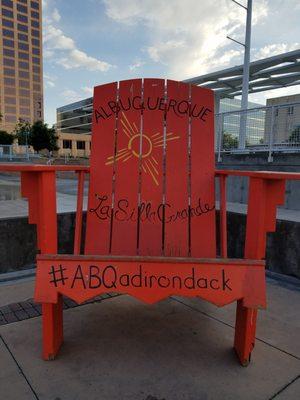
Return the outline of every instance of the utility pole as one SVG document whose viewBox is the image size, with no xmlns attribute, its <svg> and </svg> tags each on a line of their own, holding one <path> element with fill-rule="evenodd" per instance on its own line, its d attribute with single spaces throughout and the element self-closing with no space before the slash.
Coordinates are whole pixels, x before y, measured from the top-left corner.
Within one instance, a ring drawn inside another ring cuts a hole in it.
<svg viewBox="0 0 300 400">
<path fill-rule="evenodd" d="M 247 0 L 247 8 L 235 0 L 231 0 L 235 3 L 243 8 L 247 11 L 246 26 L 245 43 L 242 43 L 235 40 L 228 36 L 227 38 L 243 46 L 244 46 L 244 58 L 243 73 L 242 90 L 241 109 L 246 110 L 248 106 L 249 77 L 250 58 L 251 36 L 252 7 L 252 0 Z M 244 150 L 246 146 L 246 138 L 247 116 L 246 111 L 241 113 L 240 121 L 239 144 L 239 149 Z"/>
</svg>

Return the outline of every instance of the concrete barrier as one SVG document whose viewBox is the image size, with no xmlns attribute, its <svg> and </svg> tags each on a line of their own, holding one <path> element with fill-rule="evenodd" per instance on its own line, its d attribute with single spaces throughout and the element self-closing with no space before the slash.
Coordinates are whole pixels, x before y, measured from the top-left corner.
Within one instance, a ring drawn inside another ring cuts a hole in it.
<svg viewBox="0 0 300 400">
<path fill-rule="evenodd" d="M 36 248 L 36 235 L 35 226 L 29 225 L 26 217 L 22 218 L 18 218 L 0 219 L 0 273 L 31 268 L 35 264 Z M 277 229 L 276 233 L 269 234 L 267 242 L 267 255 L 266 260 L 268 269 L 272 271 L 296 277 L 300 279 L 300 248 L 299 244 L 300 232 L 300 223 L 281 220 L 277 220 Z M 235 257 L 239 258 L 243 257 L 243 252 L 245 237 L 245 228 L 246 216 L 238 213 L 228 212 L 228 252 L 229 257 Z M 64 213 L 58 215 L 59 253 L 73 253 L 73 245 L 75 221 L 75 213 Z M 84 221 L 83 230 L 85 226 L 85 217 Z"/>
<path fill-rule="evenodd" d="M 256 153 L 254 154 L 226 154 L 222 155 L 222 162 L 216 162 L 217 168 L 218 169 L 246 170 L 267 171 L 300 172 L 300 153 L 294 154 L 285 153 L 274 154 L 272 163 L 268 162 L 268 155 L 265 153 Z M 229 177 L 228 180 L 227 201 L 246 204 L 248 197 L 248 177 Z M 285 204 L 282 208 L 293 210 L 300 210 L 300 181 L 287 181 L 286 188 Z"/>
</svg>

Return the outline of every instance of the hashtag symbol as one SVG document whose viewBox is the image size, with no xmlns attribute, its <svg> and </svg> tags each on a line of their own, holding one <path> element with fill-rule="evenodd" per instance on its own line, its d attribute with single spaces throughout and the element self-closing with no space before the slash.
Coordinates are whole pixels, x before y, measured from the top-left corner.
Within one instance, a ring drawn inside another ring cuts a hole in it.
<svg viewBox="0 0 300 400">
<path fill-rule="evenodd" d="M 54 266 L 51 266 L 51 270 L 49 273 L 50 276 L 52 276 L 52 281 L 51 279 L 50 283 L 54 283 L 55 287 L 59 286 L 57 284 L 61 282 L 63 286 L 65 285 L 65 281 L 69 278 L 64 275 L 64 271 L 66 271 L 66 268 L 62 267 L 62 265 L 59 265 L 59 266 L 56 270 Z"/>
</svg>

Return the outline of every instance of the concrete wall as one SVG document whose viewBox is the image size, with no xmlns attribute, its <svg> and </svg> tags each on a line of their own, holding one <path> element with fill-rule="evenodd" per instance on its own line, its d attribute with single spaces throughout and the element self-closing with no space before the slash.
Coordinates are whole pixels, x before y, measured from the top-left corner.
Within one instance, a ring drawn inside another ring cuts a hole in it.
<svg viewBox="0 0 300 400">
<path fill-rule="evenodd" d="M 6 220 L 0 219 L 0 273 L 5 272 L 30 268 L 35 263 L 36 247 L 36 239 L 35 226 L 28 225 L 27 218 L 11 218 Z M 277 232 L 269 235 L 267 242 L 267 268 L 273 271 L 290 275 L 300 278 L 300 248 L 299 244 L 300 232 L 300 223 L 283 221 L 278 220 L 277 223 Z M 234 213 L 228 213 L 228 243 L 229 257 L 235 257 L 239 258 L 243 257 L 243 252 L 245 237 L 245 223 L 246 219 L 245 215 Z M 75 213 L 59 214 L 58 220 L 59 234 L 59 253 L 72 253 L 73 247 Z"/>
<path fill-rule="evenodd" d="M 247 170 L 266 171 L 300 172 L 300 153 L 290 154 L 274 154 L 272 163 L 268 163 L 268 155 L 265 153 L 256 154 L 226 154 L 222 156 L 222 162 L 216 162 L 216 168 L 219 169 Z M 248 178 L 244 177 L 229 177 L 228 181 L 227 200 L 230 202 L 237 202 L 246 204 L 248 197 Z M 287 181 L 286 190 L 286 194 L 285 205 L 281 208 L 296 210 L 300 210 L 300 181 Z"/>
</svg>

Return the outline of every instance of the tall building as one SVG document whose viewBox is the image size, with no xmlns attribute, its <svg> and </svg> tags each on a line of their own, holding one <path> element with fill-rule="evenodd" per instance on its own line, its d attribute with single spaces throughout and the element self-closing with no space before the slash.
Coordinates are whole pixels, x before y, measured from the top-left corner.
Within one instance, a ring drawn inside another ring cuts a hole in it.
<svg viewBox="0 0 300 400">
<path fill-rule="evenodd" d="M 42 51 L 42 0 L 0 0 L 1 11 L 0 20 L 0 112 L 2 115 L 2 120 L 0 123 L 0 128 L 11 132 L 14 128 L 19 119 L 32 123 L 37 120 L 43 119 L 43 94 Z"/>
</svg>

